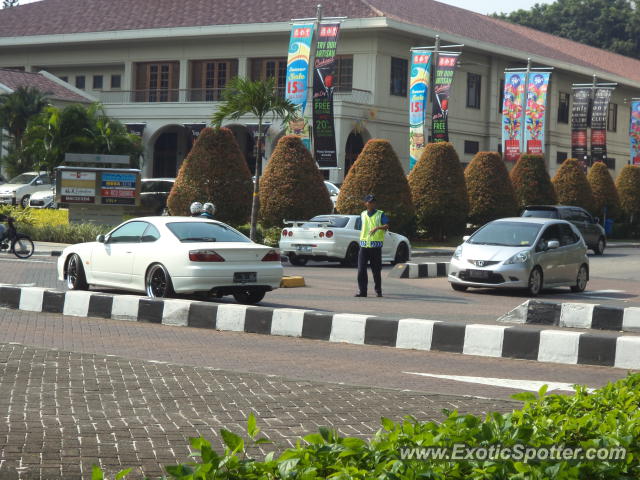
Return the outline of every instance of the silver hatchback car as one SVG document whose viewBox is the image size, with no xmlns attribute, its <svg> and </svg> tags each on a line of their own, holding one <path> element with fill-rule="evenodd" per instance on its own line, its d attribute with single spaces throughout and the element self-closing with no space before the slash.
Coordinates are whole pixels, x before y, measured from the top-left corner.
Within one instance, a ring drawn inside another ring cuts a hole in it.
<svg viewBox="0 0 640 480">
<path fill-rule="evenodd" d="M 585 290 L 589 277 L 589 261 L 586 254 L 587 248 L 580 233 L 574 225 L 563 220 L 540 218 L 502 218 L 491 222 L 478 229 L 471 237 L 465 237 L 463 244 L 457 247 L 451 260 L 448 279 L 454 290 L 463 291 L 470 287 L 493 288 L 525 288 L 531 296 L 537 296 L 544 287 L 570 286 L 573 292 L 581 292 Z"/>
</svg>

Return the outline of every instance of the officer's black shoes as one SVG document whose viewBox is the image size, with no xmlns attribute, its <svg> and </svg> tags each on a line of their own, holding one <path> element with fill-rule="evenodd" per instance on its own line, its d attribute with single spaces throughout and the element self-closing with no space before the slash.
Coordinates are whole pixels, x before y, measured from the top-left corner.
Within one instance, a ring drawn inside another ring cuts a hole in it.
<svg viewBox="0 0 640 480">
<path fill-rule="evenodd" d="M 382 297 L 383 296 L 381 291 L 377 291 L 379 292 L 376 292 L 376 296 L 378 297 Z"/>
<path fill-rule="evenodd" d="M 357 293 L 353 296 L 356 297 L 367 297 L 367 294 L 359 293 Z"/>
</svg>

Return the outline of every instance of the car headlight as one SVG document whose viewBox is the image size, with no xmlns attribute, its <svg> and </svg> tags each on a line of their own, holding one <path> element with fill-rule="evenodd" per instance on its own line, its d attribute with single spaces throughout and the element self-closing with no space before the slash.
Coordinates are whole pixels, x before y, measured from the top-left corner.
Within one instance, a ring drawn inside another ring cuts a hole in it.
<svg viewBox="0 0 640 480">
<path fill-rule="evenodd" d="M 462 245 L 461 245 L 457 247 L 453 254 L 453 258 L 457 260 L 458 259 L 459 259 L 462 253 L 463 247 L 462 249 Z"/>
<path fill-rule="evenodd" d="M 525 250 L 518 253 L 514 255 L 505 262 L 505 264 L 519 264 L 528 262 L 530 258 L 530 252 L 529 250 Z"/>
</svg>

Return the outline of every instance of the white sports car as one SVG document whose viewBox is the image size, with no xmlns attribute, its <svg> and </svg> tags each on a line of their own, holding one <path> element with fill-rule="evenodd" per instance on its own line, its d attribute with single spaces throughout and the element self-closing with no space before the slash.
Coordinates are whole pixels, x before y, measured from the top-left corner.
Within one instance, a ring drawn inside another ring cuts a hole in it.
<svg viewBox="0 0 640 480">
<path fill-rule="evenodd" d="M 339 261 L 344 265 L 357 267 L 360 233 L 362 221 L 360 215 L 320 215 L 306 221 L 284 221 L 287 227 L 282 230 L 279 245 L 281 253 L 287 256 L 293 265 L 302 266 L 306 264 L 309 259 L 318 260 Z M 409 240 L 404 236 L 390 232 L 386 232 L 382 252 L 382 262 L 403 263 L 410 259 L 411 246 Z"/>
<path fill-rule="evenodd" d="M 272 248 L 254 243 L 242 234 L 224 223 L 203 218 L 162 216 L 137 218 L 121 224 L 106 235 L 100 235 L 95 242 L 75 244 L 64 249 L 58 261 L 58 276 L 72 290 L 85 290 L 91 285 L 143 292 L 151 298 L 170 297 L 175 293 L 184 294 L 199 292 L 208 292 L 217 297 L 232 295 L 240 303 L 253 304 L 262 300 L 267 292 L 279 287 L 283 272 L 279 254 Z"/>
</svg>

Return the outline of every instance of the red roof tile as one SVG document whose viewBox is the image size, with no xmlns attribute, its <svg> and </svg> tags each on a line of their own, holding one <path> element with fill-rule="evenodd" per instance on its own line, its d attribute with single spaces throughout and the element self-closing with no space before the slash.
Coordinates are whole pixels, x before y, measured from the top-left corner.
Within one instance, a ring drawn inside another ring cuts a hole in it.
<svg viewBox="0 0 640 480">
<path fill-rule="evenodd" d="M 31 73 L 0 68 L 0 83 L 14 90 L 22 86 L 27 86 L 34 87 L 46 94 L 53 99 L 61 100 L 71 102 L 90 103 L 88 99 L 38 73 Z"/>
<path fill-rule="evenodd" d="M 315 17 L 317 0 L 298 0 L 293 11 L 291 2 L 281 0 L 43 0 L 38 2 L 0 10 L 0 37 L 17 37 L 43 35 L 198 26 L 283 22 L 289 21 L 293 17 Z M 615 74 L 640 83 L 640 61 L 503 21 L 431 0 L 323 0 L 324 15 L 354 18 L 385 17 L 478 41 L 543 57 Z"/>
</svg>

